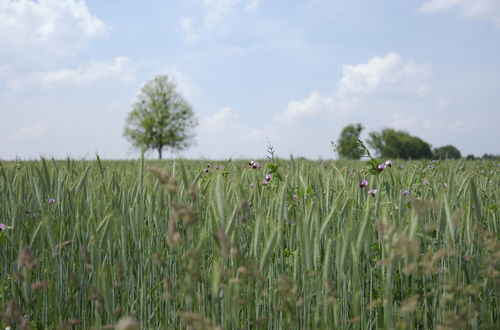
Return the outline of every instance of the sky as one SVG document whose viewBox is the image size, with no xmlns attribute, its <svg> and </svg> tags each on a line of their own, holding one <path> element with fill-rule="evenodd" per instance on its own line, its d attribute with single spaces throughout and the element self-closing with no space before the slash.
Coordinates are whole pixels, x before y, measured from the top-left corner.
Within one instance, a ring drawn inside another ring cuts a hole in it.
<svg viewBox="0 0 500 330">
<path fill-rule="evenodd" d="M 0 0 L 0 159 L 36 159 L 40 157 L 91 159 L 97 154 L 104 159 L 132 159 L 141 156 L 123 136 L 125 121 L 143 84 L 157 75 L 167 74 L 193 108 L 198 121 L 195 144 L 187 150 L 163 155 L 169 157 L 216 159 L 265 157 L 269 141 L 278 155 L 322 159 L 337 158 L 330 141 L 336 141 L 343 127 L 360 122 L 365 128 L 361 136 L 366 140 L 368 133 L 388 127 L 408 131 L 435 146 L 454 145 L 465 155 L 500 154 L 500 0 L 147 0 Z"/>
</svg>

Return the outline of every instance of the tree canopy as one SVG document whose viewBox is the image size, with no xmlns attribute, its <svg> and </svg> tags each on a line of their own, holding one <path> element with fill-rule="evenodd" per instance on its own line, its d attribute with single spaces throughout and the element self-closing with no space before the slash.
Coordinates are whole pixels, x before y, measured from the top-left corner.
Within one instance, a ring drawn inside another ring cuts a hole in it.
<svg viewBox="0 0 500 330">
<path fill-rule="evenodd" d="M 434 149 L 434 157 L 437 159 L 458 159 L 462 157 L 460 151 L 455 147 L 451 145 L 448 145 Z"/>
<path fill-rule="evenodd" d="M 372 132 L 369 134 L 370 138 L 368 143 L 376 152 L 380 157 L 388 158 L 411 159 L 430 159 L 433 155 L 430 144 L 422 140 L 403 131 L 394 130 L 394 129 L 387 128 L 379 132 Z"/>
<path fill-rule="evenodd" d="M 177 151 L 182 150 L 190 146 L 194 137 L 194 129 L 197 123 L 192 107 L 186 100 L 183 95 L 176 90 L 176 85 L 167 75 L 159 75 L 145 83 L 140 92 L 134 105 L 132 110 L 127 117 L 124 135 L 128 140 L 132 142 L 133 146 L 144 151 L 151 150 L 156 150 L 160 160 L 162 157 L 162 151 L 166 149 L 173 151 Z"/>
<path fill-rule="evenodd" d="M 360 123 L 346 126 L 342 131 L 339 137 L 337 148 L 338 153 L 340 158 L 349 159 L 360 159 L 365 151 L 359 148 L 357 141 L 363 128 L 363 127 Z"/>
</svg>

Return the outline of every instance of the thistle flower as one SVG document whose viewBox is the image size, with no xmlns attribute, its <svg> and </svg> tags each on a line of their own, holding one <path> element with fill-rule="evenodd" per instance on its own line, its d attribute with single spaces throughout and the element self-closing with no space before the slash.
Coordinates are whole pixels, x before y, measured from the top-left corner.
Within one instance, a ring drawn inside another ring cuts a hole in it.
<svg viewBox="0 0 500 330">
<path fill-rule="evenodd" d="M 295 193 L 294 192 L 291 196 L 292 199 L 297 199 L 298 197 L 299 196 Z"/>
<path fill-rule="evenodd" d="M 7 230 L 8 227 L 6 227 L 8 226 L 2 223 L 0 223 L 0 231 L 4 231 Z"/>
<path fill-rule="evenodd" d="M 386 169 L 386 165 L 383 163 L 382 163 L 378 165 L 377 169 L 380 173 L 381 172 Z"/>
<path fill-rule="evenodd" d="M 362 188 L 366 187 L 368 185 L 368 181 L 366 179 L 362 179 L 359 184 L 359 187 Z"/>
<path fill-rule="evenodd" d="M 368 189 L 368 194 L 369 194 L 374 197 L 377 192 L 377 189 L 370 189 L 369 191 Z"/>
<path fill-rule="evenodd" d="M 56 203 L 56 200 L 53 198 L 49 198 L 48 201 L 49 203 L 54 204 Z"/>
<path fill-rule="evenodd" d="M 387 160 L 385 163 L 386 166 L 388 167 L 392 167 L 393 163 L 392 160 Z"/>
<path fill-rule="evenodd" d="M 408 196 L 410 192 L 407 190 L 403 190 L 402 193 L 403 196 Z"/>
<path fill-rule="evenodd" d="M 213 168 L 217 170 L 219 169 L 219 166 L 218 165 L 214 165 Z"/>
<path fill-rule="evenodd" d="M 443 183 L 443 187 L 446 188 L 448 188 L 448 184 L 447 183 Z"/>
</svg>

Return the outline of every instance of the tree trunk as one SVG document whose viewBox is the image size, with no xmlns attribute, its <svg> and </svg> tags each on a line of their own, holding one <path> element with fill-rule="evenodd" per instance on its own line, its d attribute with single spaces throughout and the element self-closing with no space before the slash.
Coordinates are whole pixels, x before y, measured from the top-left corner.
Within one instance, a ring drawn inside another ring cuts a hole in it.
<svg viewBox="0 0 500 330">
<path fill-rule="evenodd" d="M 159 160 L 162 160 L 162 147 L 160 147 L 158 148 Z"/>
</svg>

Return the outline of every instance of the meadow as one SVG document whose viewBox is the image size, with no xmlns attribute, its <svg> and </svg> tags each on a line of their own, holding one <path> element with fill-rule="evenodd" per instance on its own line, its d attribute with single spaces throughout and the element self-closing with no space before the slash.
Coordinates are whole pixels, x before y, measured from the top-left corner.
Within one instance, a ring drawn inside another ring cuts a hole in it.
<svg viewBox="0 0 500 330">
<path fill-rule="evenodd" d="M 496 161 L 397 161 L 376 175 L 370 173 L 362 161 L 311 161 L 300 159 L 267 159 L 252 167 L 247 160 L 215 162 L 174 160 L 152 161 L 142 159 L 135 161 L 56 161 L 42 160 L 30 162 L 0 162 L 0 319 L 1 328 L 24 329 L 325 329 L 497 329 L 500 322 L 500 163 Z M 368 180 L 366 187 L 360 187 L 361 180 Z"/>
</svg>

